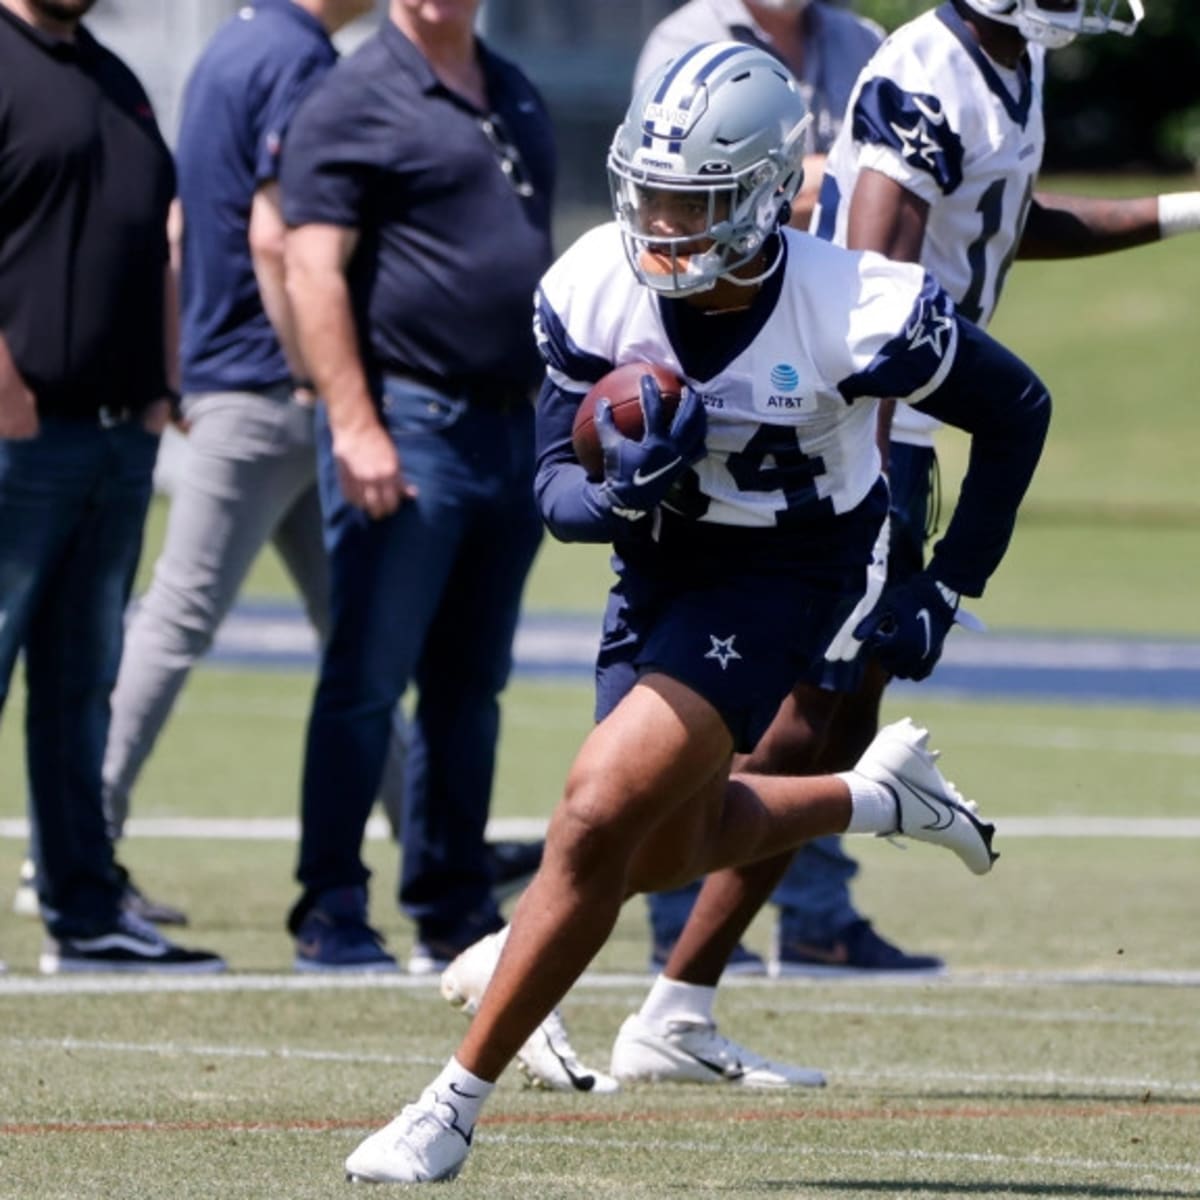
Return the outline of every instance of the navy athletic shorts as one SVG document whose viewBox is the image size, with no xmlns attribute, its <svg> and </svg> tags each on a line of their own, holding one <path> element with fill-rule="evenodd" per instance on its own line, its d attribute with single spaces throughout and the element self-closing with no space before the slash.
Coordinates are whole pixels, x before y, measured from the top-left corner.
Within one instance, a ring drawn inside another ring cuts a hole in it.
<svg viewBox="0 0 1200 1200">
<path fill-rule="evenodd" d="M 680 557 L 634 555 L 634 561 L 615 556 L 619 579 L 610 592 L 596 670 L 596 720 L 601 720 L 613 710 L 642 674 L 656 670 L 679 681 L 709 701 L 723 717 L 740 752 L 752 749 L 777 713 L 780 704 L 800 679 L 821 679 L 829 646 L 852 618 L 856 624 L 870 583 L 873 550 L 886 499 L 872 506 L 846 541 L 847 552 L 840 560 L 829 554 L 818 565 L 771 564 L 760 557 L 733 569 L 721 554 Z"/>
</svg>

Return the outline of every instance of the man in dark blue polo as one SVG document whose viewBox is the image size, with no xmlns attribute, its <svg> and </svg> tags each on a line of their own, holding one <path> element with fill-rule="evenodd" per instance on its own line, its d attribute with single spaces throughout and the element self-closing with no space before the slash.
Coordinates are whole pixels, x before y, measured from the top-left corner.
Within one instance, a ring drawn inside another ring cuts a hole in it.
<svg viewBox="0 0 1200 1200">
<path fill-rule="evenodd" d="M 282 140 L 299 102 L 338 59 L 330 35 L 369 10 L 373 0 L 257 0 L 224 23 L 205 47 L 187 82 L 176 154 L 181 212 L 182 378 L 188 433 L 173 486 L 166 538 L 149 587 L 130 626 L 112 703 L 112 719 L 103 768 L 105 802 L 112 834 L 119 838 L 128 812 L 130 793 L 196 661 L 206 652 L 262 547 L 271 540 L 298 588 L 311 622 L 323 638 L 328 628 L 328 573 L 322 538 L 313 438 L 314 396 L 296 340 L 284 284 L 284 230 L 277 178 Z M 160 921 L 183 920 L 183 912 L 154 903 L 143 914 Z M 368 947 L 327 948 L 326 958 L 379 952 L 373 940 Z M 394 769 L 387 789 L 398 813 L 403 777 Z"/>
<path fill-rule="evenodd" d="M 115 865 L 102 810 L 101 763 L 109 719 L 108 701 L 121 650 L 124 611 L 139 553 L 159 435 L 169 412 L 167 214 L 175 186 L 172 165 L 144 91 L 126 67 L 79 24 L 94 0 L 0 0 L 0 129 L 6 131 L 0 161 L 0 708 L 19 652 L 23 652 L 28 695 L 26 729 L 30 803 L 41 915 L 50 937 L 40 963 L 43 972 L 111 970 L 213 971 L 225 966 L 217 955 L 177 947 L 122 905 L 123 883 Z"/>
<path fill-rule="evenodd" d="M 490 52 L 474 35 L 477 1 L 441 7 L 394 0 L 381 31 L 322 81 L 298 111 L 284 150 L 281 182 L 288 225 L 287 280 L 303 353 L 324 403 L 318 422 L 319 481 L 332 574 L 332 622 L 311 714 L 305 761 L 298 878 L 304 891 L 288 919 L 301 958 L 336 926 L 369 931 L 361 840 L 386 753 L 390 712 L 411 680 L 418 690 L 409 748 L 400 901 L 418 927 L 409 971 L 430 974 L 500 923 L 484 848 L 499 722 L 498 698 L 508 679 L 521 592 L 542 532 L 533 497 L 534 451 L 532 392 L 540 374 L 530 318 L 534 286 L 551 259 L 550 227 L 554 156 L 549 120 L 538 94 L 519 69 Z"/>
</svg>

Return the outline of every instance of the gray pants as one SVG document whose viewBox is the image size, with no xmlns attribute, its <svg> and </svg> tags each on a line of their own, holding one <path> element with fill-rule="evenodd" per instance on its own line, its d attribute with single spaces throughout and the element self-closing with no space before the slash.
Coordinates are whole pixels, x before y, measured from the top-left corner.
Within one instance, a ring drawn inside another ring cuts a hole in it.
<svg viewBox="0 0 1200 1200">
<path fill-rule="evenodd" d="M 189 397 L 185 410 L 191 426 L 175 473 L 165 541 L 151 583 L 128 628 L 117 682 L 111 697 L 112 714 L 103 767 L 105 811 L 113 837 L 119 838 L 129 811 L 131 789 L 150 754 L 194 663 L 208 651 L 218 627 L 234 602 L 252 563 L 269 539 L 274 544 L 297 587 L 318 637 L 324 642 L 329 627 L 329 580 L 317 489 L 312 410 L 290 402 L 286 388 L 266 394 L 246 392 L 205 394 Z M 399 829 L 403 789 L 404 718 L 398 709 L 380 796 L 394 831 Z"/>
</svg>

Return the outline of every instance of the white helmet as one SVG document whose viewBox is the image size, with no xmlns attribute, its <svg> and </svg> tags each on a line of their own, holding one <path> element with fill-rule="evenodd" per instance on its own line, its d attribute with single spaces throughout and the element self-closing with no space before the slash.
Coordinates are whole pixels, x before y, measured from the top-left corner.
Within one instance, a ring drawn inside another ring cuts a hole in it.
<svg viewBox="0 0 1200 1200">
<path fill-rule="evenodd" d="M 1111 31 L 1128 36 L 1133 34 L 1144 15 L 1142 0 L 963 0 L 969 7 L 983 15 L 999 22 L 1015 26 L 1024 38 L 1052 49 L 1067 45 L 1079 34 L 1096 34 Z M 1125 11 L 1128 15 L 1118 18 L 1117 11 Z"/>
<path fill-rule="evenodd" d="M 811 118 L 795 79 L 776 58 L 756 47 L 733 41 L 699 44 L 651 73 L 637 89 L 609 150 L 608 167 L 615 216 L 630 264 L 643 284 L 676 297 L 709 289 L 722 277 L 747 285 L 761 281 L 779 265 L 779 253 L 763 273 L 750 280 L 730 274 L 758 256 L 769 236 L 787 219 L 790 203 L 801 185 L 806 130 Z M 707 205 L 707 220 L 683 236 L 666 236 L 649 228 L 646 214 L 655 197 L 694 198 Z"/>
</svg>

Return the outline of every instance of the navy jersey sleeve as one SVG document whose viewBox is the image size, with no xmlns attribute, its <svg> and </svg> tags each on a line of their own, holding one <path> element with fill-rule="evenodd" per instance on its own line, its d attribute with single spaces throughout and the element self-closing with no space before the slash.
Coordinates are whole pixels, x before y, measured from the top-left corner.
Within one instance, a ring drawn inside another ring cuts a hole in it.
<svg viewBox="0 0 1200 1200">
<path fill-rule="evenodd" d="M 536 422 L 537 462 L 535 481 L 535 496 L 545 524 L 553 536 L 564 542 L 609 542 L 629 531 L 630 522 L 616 515 L 602 495 L 599 484 L 588 480 L 574 453 L 571 433 L 581 396 L 563 389 L 548 379 L 543 384 L 538 398 Z"/>
<path fill-rule="evenodd" d="M 1022 360 L 958 313 L 958 349 L 949 371 L 938 387 L 917 405 L 918 409 L 971 433 L 968 467 L 947 533 L 935 546 L 928 569 L 933 576 L 951 588 L 971 597 L 981 595 L 988 578 L 1000 563 L 1011 538 L 1018 509 L 1038 462 L 1049 424 L 1051 401 L 1044 384 Z"/>
<path fill-rule="evenodd" d="M 891 79 L 881 76 L 867 80 L 860 92 L 852 113 L 852 134 L 855 142 L 886 146 L 896 151 L 908 166 L 926 172 L 936 183 L 943 194 L 953 193 L 962 182 L 964 150 L 960 137 L 947 120 L 941 101 L 935 95 L 907 92 Z"/>
</svg>

